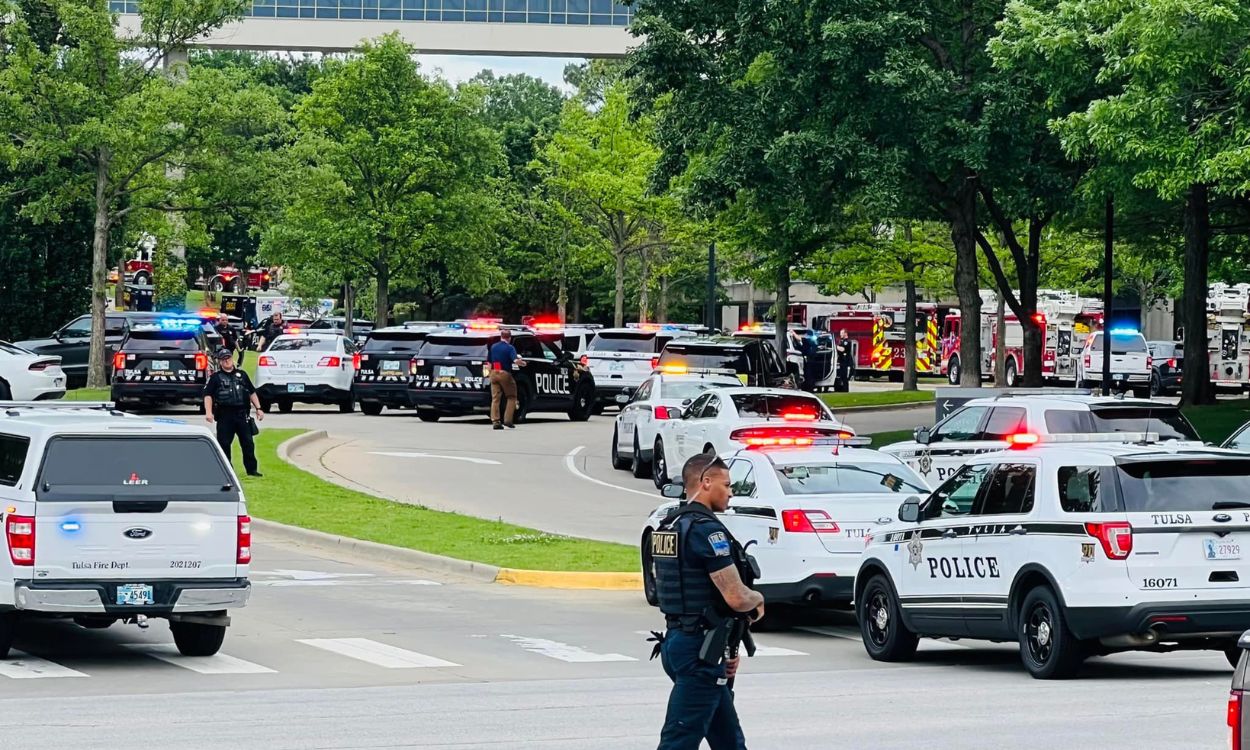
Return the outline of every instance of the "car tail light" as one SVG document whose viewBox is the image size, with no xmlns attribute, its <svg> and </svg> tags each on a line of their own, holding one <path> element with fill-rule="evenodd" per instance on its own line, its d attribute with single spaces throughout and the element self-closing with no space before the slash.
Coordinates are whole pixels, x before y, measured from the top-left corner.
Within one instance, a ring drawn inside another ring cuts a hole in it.
<svg viewBox="0 0 1250 750">
<path fill-rule="evenodd" d="M 425 360 L 420 360 L 413 358 L 415 359 L 410 359 L 409 366 L 409 375 L 415 375 L 418 367 L 423 366 Z"/>
<path fill-rule="evenodd" d="M 28 366 L 28 370 L 31 371 L 40 372 L 44 371 L 49 367 L 55 366 L 59 364 L 59 360 L 40 360 L 42 361 L 37 361 Z"/>
<path fill-rule="evenodd" d="M 1107 558 L 1113 560 L 1124 560 L 1131 554 L 1133 546 L 1132 525 L 1126 522 L 1110 522 L 1108 523 L 1085 523 L 1086 533 L 1098 539 Z"/>
<path fill-rule="evenodd" d="M 341 366 L 342 362 L 341 358 L 337 356 L 327 356 L 320 359 L 317 366 L 326 367 L 337 367 Z"/>
<path fill-rule="evenodd" d="M 814 510 L 791 509 L 782 511 L 783 528 L 788 532 L 797 533 L 840 533 L 840 527 L 834 522 L 825 510 Z"/>
<path fill-rule="evenodd" d="M 5 517 L 5 530 L 12 564 L 16 566 L 33 566 L 35 557 L 35 518 L 31 516 L 9 515 Z"/>
<path fill-rule="evenodd" d="M 276 366 L 276 360 L 270 356 L 264 355 L 259 357 L 258 362 L 258 366 L 263 367 L 269 367 Z"/>
<path fill-rule="evenodd" d="M 1174 358 L 1169 358 L 1167 361 L 1167 366 L 1170 368 L 1175 368 L 1176 366 L 1176 361 L 1178 361 Z"/>
<path fill-rule="evenodd" d="M 587 367 L 589 363 L 589 359 L 587 355 L 583 354 L 580 358 L 579 362 L 583 367 Z"/>
<path fill-rule="evenodd" d="M 237 534 L 237 545 L 236 543 L 237 555 L 236 560 L 237 564 L 249 564 L 251 560 L 251 521 L 250 516 L 246 515 L 238 515 Z"/>
<path fill-rule="evenodd" d="M 789 411 L 781 413 L 782 418 L 787 421 L 817 421 L 818 415 L 814 413 L 801 411 Z"/>
<path fill-rule="evenodd" d="M 208 355 L 203 352 L 196 352 L 194 360 L 194 365 L 195 369 L 200 371 L 207 370 L 209 363 Z"/>
<path fill-rule="evenodd" d="M 352 358 L 353 369 L 357 371 L 361 369 L 361 365 L 362 359 L 361 354 L 355 353 Z"/>
<path fill-rule="evenodd" d="M 1023 448 L 1035 445 L 1039 442 L 1039 436 L 1032 433 L 1015 433 L 1007 436 L 1007 442 L 1011 448 Z"/>
<path fill-rule="evenodd" d="M 651 360 L 651 367 L 653 370 L 657 368 L 659 364 L 659 357 L 652 357 Z"/>
<path fill-rule="evenodd" d="M 655 419 L 660 420 L 678 419 L 681 415 L 681 410 L 676 408 L 660 405 L 654 406 L 654 413 Z"/>
<path fill-rule="evenodd" d="M 1091 367 L 1091 356 L 1088 354 L 1084 354 L 1083 361 L 1084 367 L 1088 368 Z"/>
<path fill-rule="evenodd" d="M 1243 746 L 1241 739 L 1243 729 L 1242 712 L 1243 692 L 1239 690 L 1231 690 L 1229 696 L 1227 707 L 1227 723 L 1231 731 L 1231 750 L 1242 750 Z"/>
<path fill-rule="evenodd" d="M 1148 355 L 1146 359 L 1147 367 L 1152 369 L 1153 365 L 1153 357 L 1152 357 Z"/>
<path fill-rule="evenodd" d="M 126 355 L 122 352 L 118 352 L 114 354 L 113 361 L 113 368 L 116 370 L 121 370 L 125 369 Z"/>
</svg>

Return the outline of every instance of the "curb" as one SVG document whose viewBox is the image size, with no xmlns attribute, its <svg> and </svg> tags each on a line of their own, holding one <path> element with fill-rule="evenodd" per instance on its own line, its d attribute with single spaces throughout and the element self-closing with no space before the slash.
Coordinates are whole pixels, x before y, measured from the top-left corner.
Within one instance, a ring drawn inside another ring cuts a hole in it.
<svg viewBox="0 0 1250 750">
<path fill-rule="evenodd" d="M 287 463 L 302 469 L 291 460 L 290 455 L 291 452 L 309 443 L 324 439 L 328 439 L 329 436 L 327 430 L 317 430 L 304 432 L 289 439 L 280 444 L 277 448 L 278 457 L 283 461 Z"/>
<path fill-rule="evenodd" d="M 499 584 L 562 589 L 631 590 L 642 590 L 642 578 L 641 573 L 542 571 L 500 568 L 494 582 Z"/>
</svg>

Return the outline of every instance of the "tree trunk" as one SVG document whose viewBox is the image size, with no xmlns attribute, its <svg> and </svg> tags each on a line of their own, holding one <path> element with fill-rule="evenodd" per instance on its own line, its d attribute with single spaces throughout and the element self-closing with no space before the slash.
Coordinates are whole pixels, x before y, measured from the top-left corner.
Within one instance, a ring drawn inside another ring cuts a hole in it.
<svg viewBox="0 0 1250 750">
<path fill-rule="evenodd" d="M 387 325 L 389 308 L 389 265 L 384 259 L 380 259 L 376 268 L 377 274 L 374 326 L 380 328 Z"/>
<path fill-rule="evenodd" d="M 87 388 L 103 388 L 107 385 L 106 370 L 105 320 L 106 298 L 107 256 L 111 223 L 108 189 L 111 153 L 106 149 L 101 149 L 96 156 L 95 210 L 92 252 L 91 288 L 91 332 L 88 363 Z M 124 276 L 118 282 L 124 284 Z"/>
<path fill-rule="evenodd" d="M 1006 336 L 1007 327 L 1006 322 L 1006 308 L 1005 293 L 1000 289 L 997 299 L 994 345 L 993 347 L 994 365 L 993 378 L 996 387 L 1006 387 L 1006 363 L 1007 359 Z"/>
<path fill-rule="evenodd" d="M 981 387 L 981 301 L 979 289 L 979 270 L 977 258 L 976 190 L 969 177 L 957 198 L 957 206 L 950 216 L 952 241 L 956 252 L 955 273 L 955 288 L 961 311 L 961 323 L 959 353 L 961 371 L 960 385 L 967 387 Z"/>
<path fill-rule="evenodd" d="M 667 275 L 661 275 L 659 278 L 659 289 L 656 313 L 656 321 L 659 323 L 668 323 L 668 307 L 669 279 Z"/>
<path fill-rule="evenodd" d="M 649 278 L 648 251 L 639 252 L 640 264 L 639 307 L 639 323 L 648 322 L 649 318 Z"/>
<path fill-rule="evenodd" d="M 754 281 L 748 281 L 747 288 L 747 299 L 746 322 L 748 324 L 753 324 L 755 321 L 755 310 L 754 306 L 755 286 Z"/>
<path fill-rule="evenodd" d="M 1183 219 L 1184 251 L 1183 263 L 1184 279 L 1182 303 L 1185 332 L 1184 361 L 1181 402 L 1185 404 L 1208 404 L 1214 402 L 1210 379 L 1208 351 L 1205 338 L 1206 300 L 1208 289 L 1208 270 L 1210 233 L 1208 197 L 1208 187 L 1204 184 L 1193 184 L 1185 202 Z"/>
<path fill-rule="evenodd" d="M 345 337 L 351 339 L 354 333 L 354 317 L 355 295 L 354 284 L 350 276 L 345 279 L 344 287 Z"/>
<path fill-rule="evenodd" d="M 615 291 L 614 314 L 614 327 L 620 328 L 624 326 L 623 312 L 625 265 L 626 257 L 623 249 L 618 247 L 614 249 L 615 261 Z"/>
<path fill-rule="evenodd" d="M 568 299 L 569 297 L 567 279 L 562 272 L 558 282 L 557 295 L 557 313 L 558 319 L 561 324 L 565 323 L 567 318 Z"/>
<path fill-rule="evenodd" d="M 916 343 L 916 286 L 913 274 L 915 267 L 914 262 L 910 260 L 904 260 L 902 265 L 905 275 L 905 295 L 904 358 L 903 391 L 918 391 L 918 375 L 916 365 L 917 348 Z"/>
<path fill-rule="evenodd" d="M 789 350 L 788 345 L 788 316 L 790 285 L 790 267 L 784 258 L 778 270 L 775 316 L 776 323 L 774 344 L 783 361 L 787 360 Z"/>
<path fill-rule="evenodd" d="M 574 323 L 581 322 L 582 311 L 581 308 L 581 286 L 574 286 L 572 294 L 572 318 Z"/>
</svg>

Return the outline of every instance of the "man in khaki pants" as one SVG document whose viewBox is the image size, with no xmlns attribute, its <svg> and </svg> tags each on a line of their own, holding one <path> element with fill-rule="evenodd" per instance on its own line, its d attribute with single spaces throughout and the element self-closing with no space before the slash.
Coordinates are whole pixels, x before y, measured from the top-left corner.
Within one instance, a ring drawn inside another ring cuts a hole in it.
<svg viewBox="0 0 1250 750">
<path fill-rule="evenodd" d="M 512 372 L 514 363 L 519 366 L 525 366 L 524 360 L 518 359 L 517 353 L 511 342 L 512 335 L 510 330 L 504 328 L 501 332 L 501 340 L 490 347 L 488 360 L 492 398 L 491 405 L 491 419 L 494 430 L 501 430 L 505 427 L 514 428 L 514 421 L 517 402 L 517 388 Z M 506 398 L 506 405 L 502 425 L 500 419 L 500 402 Z"/>
</svg>

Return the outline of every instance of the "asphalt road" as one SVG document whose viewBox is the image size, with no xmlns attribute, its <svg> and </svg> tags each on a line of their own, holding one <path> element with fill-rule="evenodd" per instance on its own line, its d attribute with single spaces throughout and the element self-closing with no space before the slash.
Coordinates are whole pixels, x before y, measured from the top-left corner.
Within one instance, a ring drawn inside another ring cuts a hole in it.
<svg viewBox="0 0 1250 750">
<path fill-rule="evenodd" d="M 16 645 L 26 655 L 0 664 L 0 747 L 81 750 L 153 747 L 172 750 L 348 750 L 412 748 L 602 748 L 621 750 L 654 747 L 669 685 L 644 638 L 660 619 L 635 593 L 547 591 L 459 581 L 441 574 L 332 560 L 318 551 L 269 542 L 257 534 L 253 603 L 237 613 L 221 655 L 203 660 L 175 657 L 165 623 L 90 631 L 62 623 L 31 624 Z M 765 653 L 745 662 L 736 698 L 751 747 L 823 750 L 840 747 L 960 750 L 1015 748 L 1225 748 L 1224 709 L 1231 670 L 1218 654 L 1123 655 L 1091 661 L 1080 680 L 1040 683 L 1024 674 L 1014 647 L 926 641 L 914 663 L 889 665 L 869 661 L 847 616 L 836 613 L 808 620 L 803 629 L 759 636 Z"/>
</svg>

